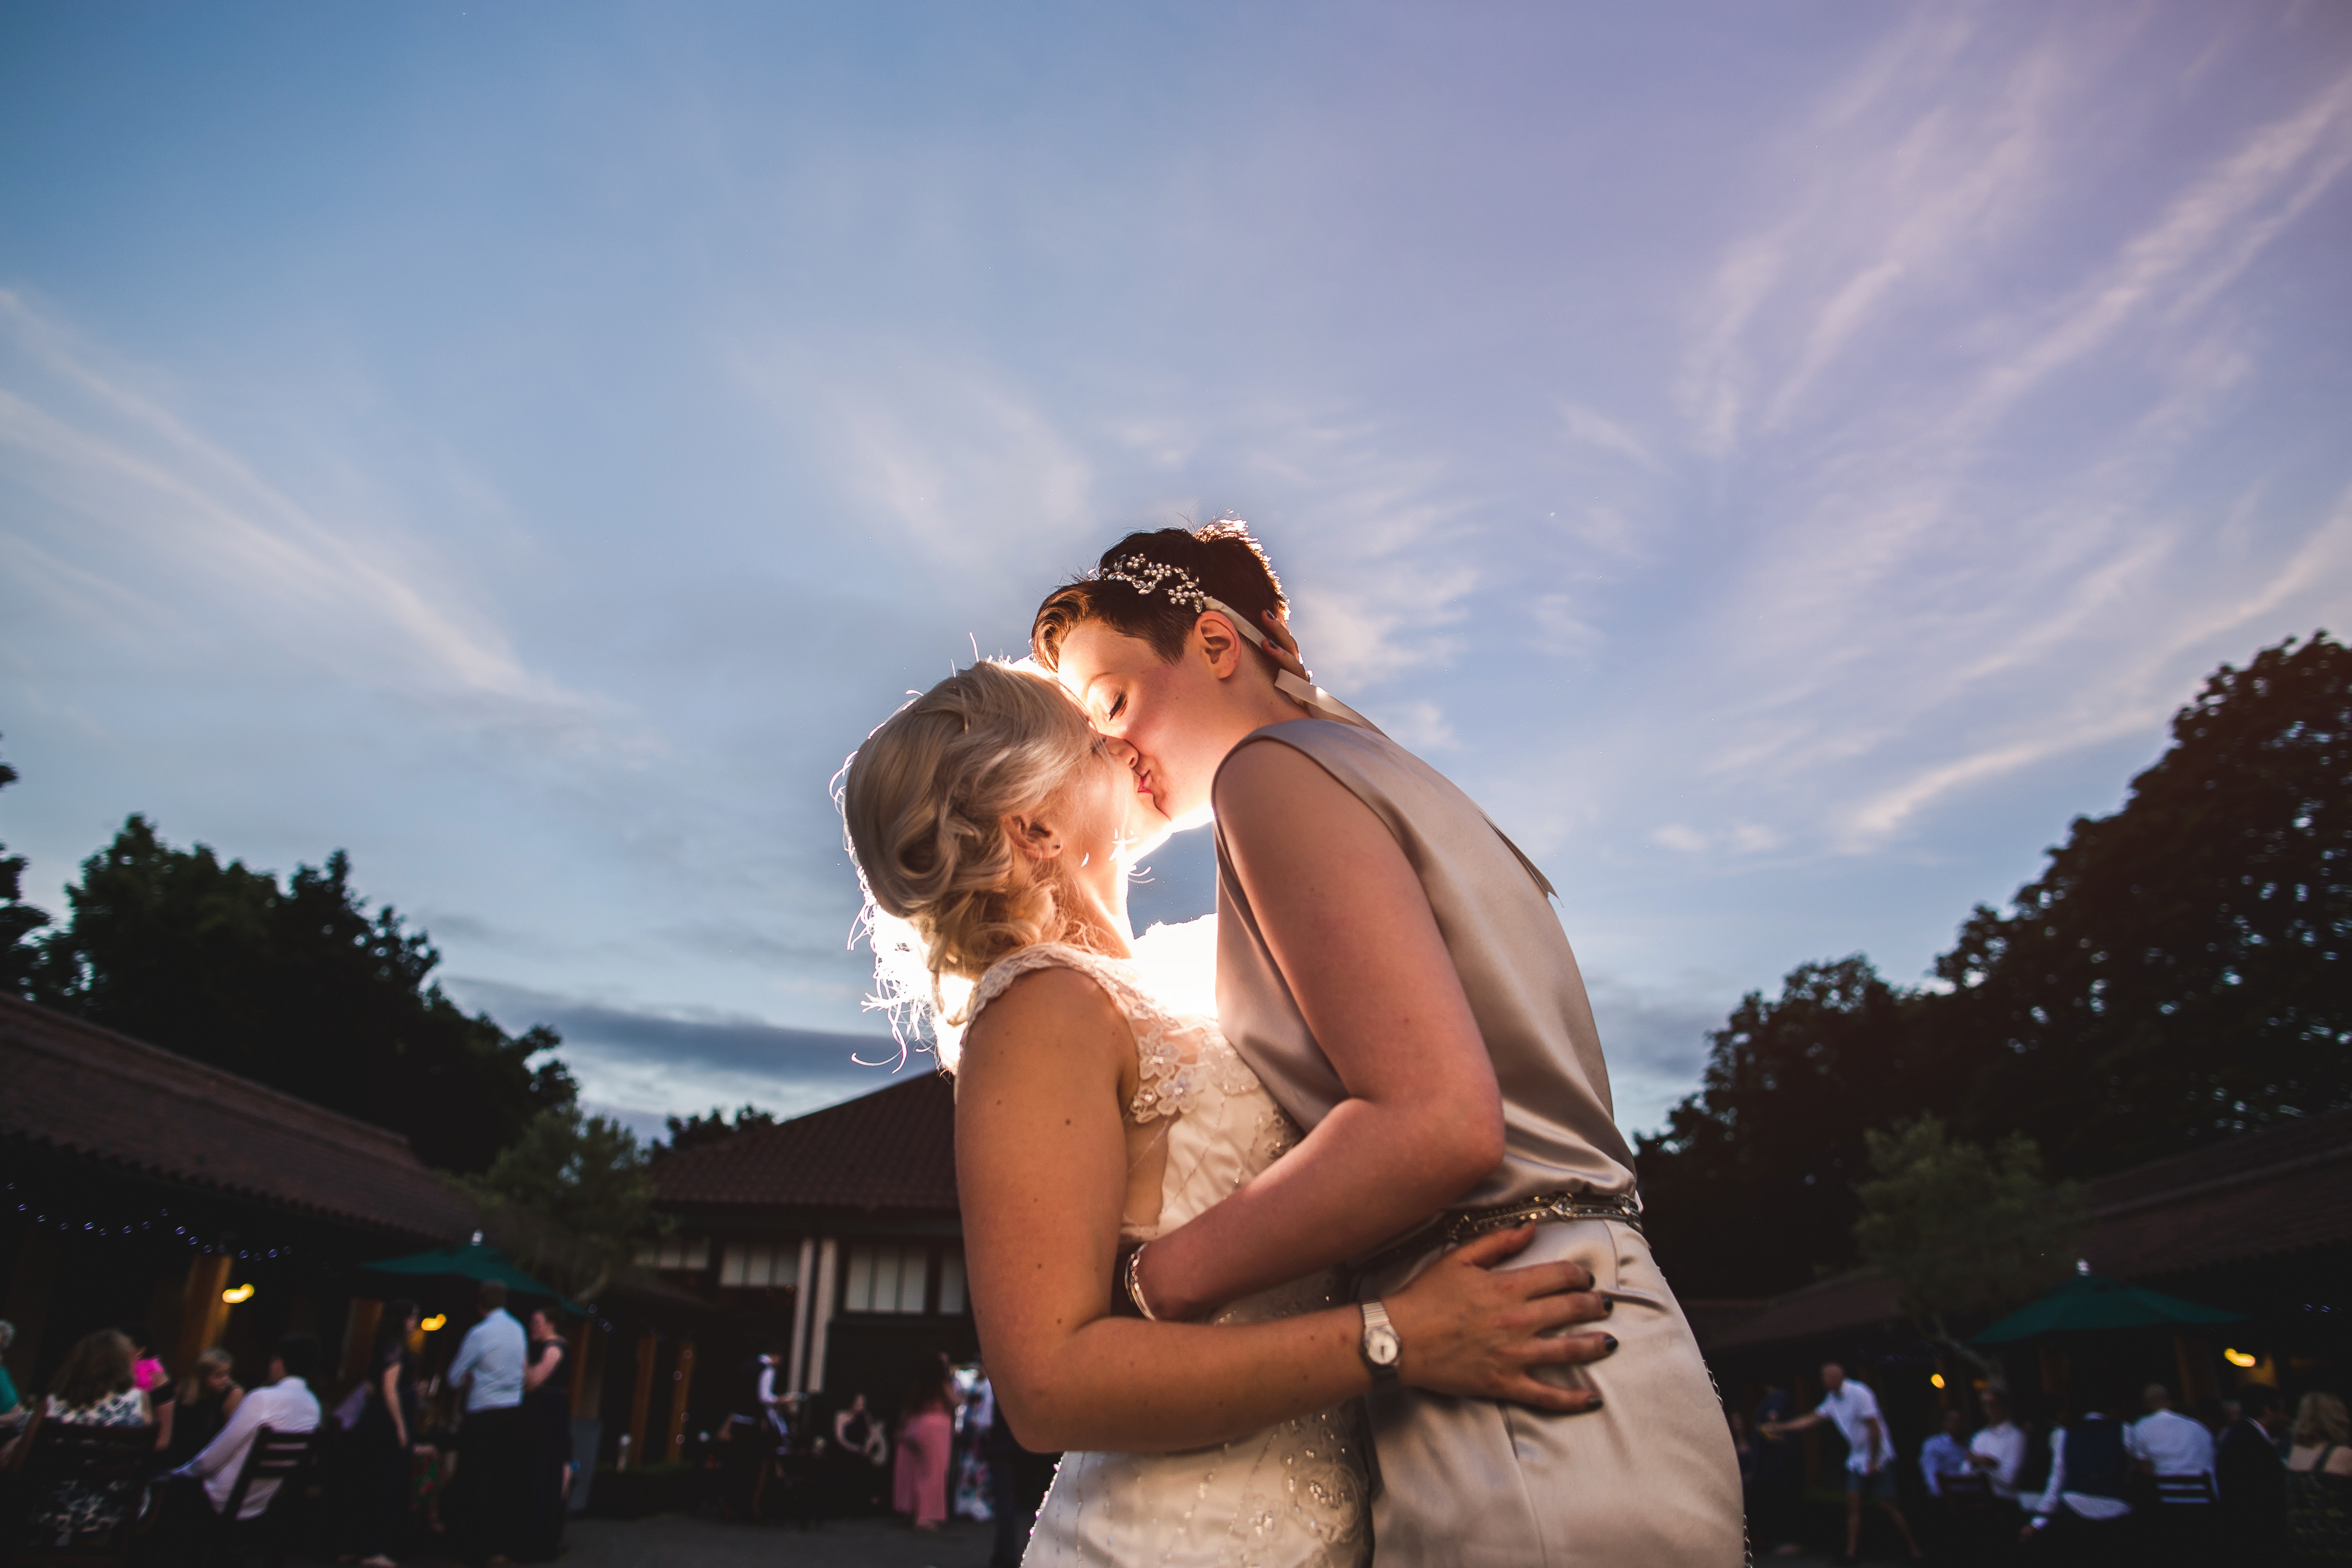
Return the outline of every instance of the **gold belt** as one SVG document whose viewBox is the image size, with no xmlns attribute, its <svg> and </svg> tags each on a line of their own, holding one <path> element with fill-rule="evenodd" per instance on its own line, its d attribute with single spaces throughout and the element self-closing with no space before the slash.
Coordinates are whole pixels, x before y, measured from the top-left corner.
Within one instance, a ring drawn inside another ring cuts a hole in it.
<svg viewBox="0 0 2352 1568">
<path fill-rule="evenodd" d="M 1599 1219 L 1620 1222 L 1644 1235 L 1639 1190 L 1612 1197 L 1570 1191 L 1542 1194 L 1511 1204 L 1455 1211 L 1443 1215 L 1378 1252 L 1354 1270 L 1361 1278 L 1432 1250 L 1453 1248 L 1486 1232 L 1524 1224 Z"/>
</svg>

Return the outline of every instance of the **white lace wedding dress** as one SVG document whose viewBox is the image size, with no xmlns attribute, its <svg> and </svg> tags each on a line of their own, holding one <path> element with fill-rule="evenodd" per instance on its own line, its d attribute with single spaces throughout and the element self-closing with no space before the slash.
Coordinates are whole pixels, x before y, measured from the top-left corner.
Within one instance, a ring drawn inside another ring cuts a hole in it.
<svg viewBox="0 0 2352 1568">
<path fill-rule="evenodd" d="M 1072 1564 L 1210 1568 L 1355 1568 L 1370 1561 L 1366 1454 L 1360 1406 L 1352 1402 L 1209 1448 L 1166 1454 L 1069 1453 L 1062 1458 L 1023 1561 L 1025 1568 L 1060 1568 Z M 1221 1034 L 1213 1017 L 1213 915 L 1180 927 L 1155 927 L 1136 942 L 1136 960 L 1120 961 L 1052 943 L 1024 949 L 992 967 L 976 989 L 975 1012 L 1022 975 L 1047 967 L 1068 967 L 1092 977 L 1131 1023 L 1139 1052 L 1139 1091 L 1127 1112 L 1131 1127 L 1162 1129 L 1166 1161 L 1156 1218 L 1122 1223 L 1122 1239 L 1138 1242 L 1173 1228 L 1233 1192 L 1297 1142 L 1297 1130 Z M 1217 1323 L 1262 1321 L 1336 1304 L 1339 1279 L 1331 1270 L 1243 1300 L 1216 1315 Z"/>
</svg>

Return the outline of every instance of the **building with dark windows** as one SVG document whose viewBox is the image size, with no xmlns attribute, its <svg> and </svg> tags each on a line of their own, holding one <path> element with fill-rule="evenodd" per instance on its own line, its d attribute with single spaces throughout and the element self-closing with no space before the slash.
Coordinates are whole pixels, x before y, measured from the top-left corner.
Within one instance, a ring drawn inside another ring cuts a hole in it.
<svg viewBox="0 0 2352 1568">
<path fill-rule="evenodd" d="M 661 1158 L 654 1166 L 657 1206 L 677 1229 L 640 1257 L 664 1283 L 708 1301 L 725 1312 L 730 1364 L 771 1347 L 782 1354 L 792 1390 L 826 1396 L 827 1406 L 862 1392 L 878 1407 L 892 1408 L 919 1369 L 943 1353 L 961 1362 L 978 1353 L 966 1289 L 954 1169 L 952 1085 L 942 1074 L 908 1069 L 901 1082 L 845 1103 Z"/>
</svg>

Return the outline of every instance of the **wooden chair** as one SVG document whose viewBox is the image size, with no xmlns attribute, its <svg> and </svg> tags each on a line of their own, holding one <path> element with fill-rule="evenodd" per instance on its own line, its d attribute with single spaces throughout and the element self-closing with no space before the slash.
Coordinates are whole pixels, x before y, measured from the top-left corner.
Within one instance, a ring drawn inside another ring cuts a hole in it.
<svg viewBox="0 0 2352 1568">
<path fill-rule="evenodd" d="M 2190 1474 L 2157 1474 L 2153 1479 L 2158 1501 L 2162 1505 L 2210 1507 L 2216 1504 L 2218 1500 L 2212 1475 L 2209 1471 Z"/>
<path fill-rule="evenodd" d="M 257 1429 L 228 1500 L 219 1515 L 220 1549 L 214 1560 L 218 1568 L 227 1568 L 258 1550 L 268 1568 L 278 1568 L 286 1557 L 286 1522 L 290 1508 L 289 1495 L 298 1495 L 308 1479 L 320 1431 L 280 1433 L 264 1426 Z M 278 1484 L 260 1514 L 249 1520 L 241 1517 L 250 1489 L 257 1481 L 274 1480 Z"/>
<path fill-rule="evenodd" d="M 50 1491 L 69 1484 L 144 1483 L 155 1457 L 157 1436 L 154 1426 L 87 1426 L 46 1418 L 46 1404 L 43 1400 L 10 1457 L 9 1467 L 26 1508 L 37 1511 Z M 107 1529 L 65 1535 L 25 1521 L 13 1560 L 17 1564 L 121 1564 L 127 1561 L 132 1537 L 140 1523 L 143 1499 L 135 1495 L 122 1517 Z"/>
<path fill-rule="evenodd" d="M 1941 1498 L 1948 1508 L 1972 1510 L 1987 1507 L 1992 1500 L 1990 1478 L 1980 1470 L 1947 1473 L 1937 1477 Z"/>
</svg>

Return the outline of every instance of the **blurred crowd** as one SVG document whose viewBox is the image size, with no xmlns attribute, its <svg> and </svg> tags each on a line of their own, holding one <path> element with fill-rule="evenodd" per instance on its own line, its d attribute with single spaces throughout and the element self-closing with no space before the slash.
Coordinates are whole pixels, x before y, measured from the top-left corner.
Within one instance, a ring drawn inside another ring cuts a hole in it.
<svg viewBox="0 0 2352 1568">
<path fill-rule="evenodd" d="M 1880 1514 L 1899 1551 L 1913 1560 L 2154 1568 L 2352 1564 L 2352 1432 L 2344 1401 L 2332 1392 L 2305 1393 L 2290 1413 L 2276 1388 L 2252 1384 L 2200 1418 L 2179 1412 L 2167 1385 L 2148 1384 L 2131 1404 L 2086 1377 L 2050 1422 L 2019 1418 L 2005 1390 L 1989 1384 L 1975 1390 L 1975 1412 L 1946 1407 L 1939 1428 L 1911 1455 L 1899 1454 L 1874 1391 L 1834 1362 L 1821 1367 L 1822 1398 L 1801 1413 L 1785 1386 L 1769 1385 L 1753 1415 L 1731 1412 L 1755 1550 L 1791 1555 L 1804 1550 L 1806 1461 L 1799 1438 L 1811 1429 L 1833 1430 L 1845 1451 L 1840 1479 L 1845 1499 L 1841 1563 L 1858 1562 L 1868 1514 Z"/>
<path fill-rule="evenodd" d="M 319 1398 L 323 1354 L 316 1335 L 294 1332 L 279 1339 L 256 1387 L 240 1386 L 226 1350 L 205 1349 L 176 1380 L 138 1324 L 91 1332 L 73 1345 L 42 1396 L 26 1402 L 0 1365 L 1 1473 L 6 1474 L 5 1538 L 55 1548 L 116 1549 L 134 1562 L 184 1564 L 230 1554 L 244 1538 L 286 1528 L 278 1493 L 289 1477 L 317 1483 L 322 1504 L 310 1523 L 363 1568 L 394 1568 L 403 1553 L 487 1564 L 551 1561 L 561 1553 L 567 1496 L 574 1479 L 563 1326 L 545 1309 L 520 1321 L 507 1310 L 507 1288 L 493 1281 L 478 1289 L 475 1321 L 445 1374 L 429 1379 L 419 1373 L 420 1310 L 407 1300 L 384 1304 L 365 1375 L 331 1411 Z M 14 1332 L 0 1323 L 0 1355 Z"/>
</svg>

